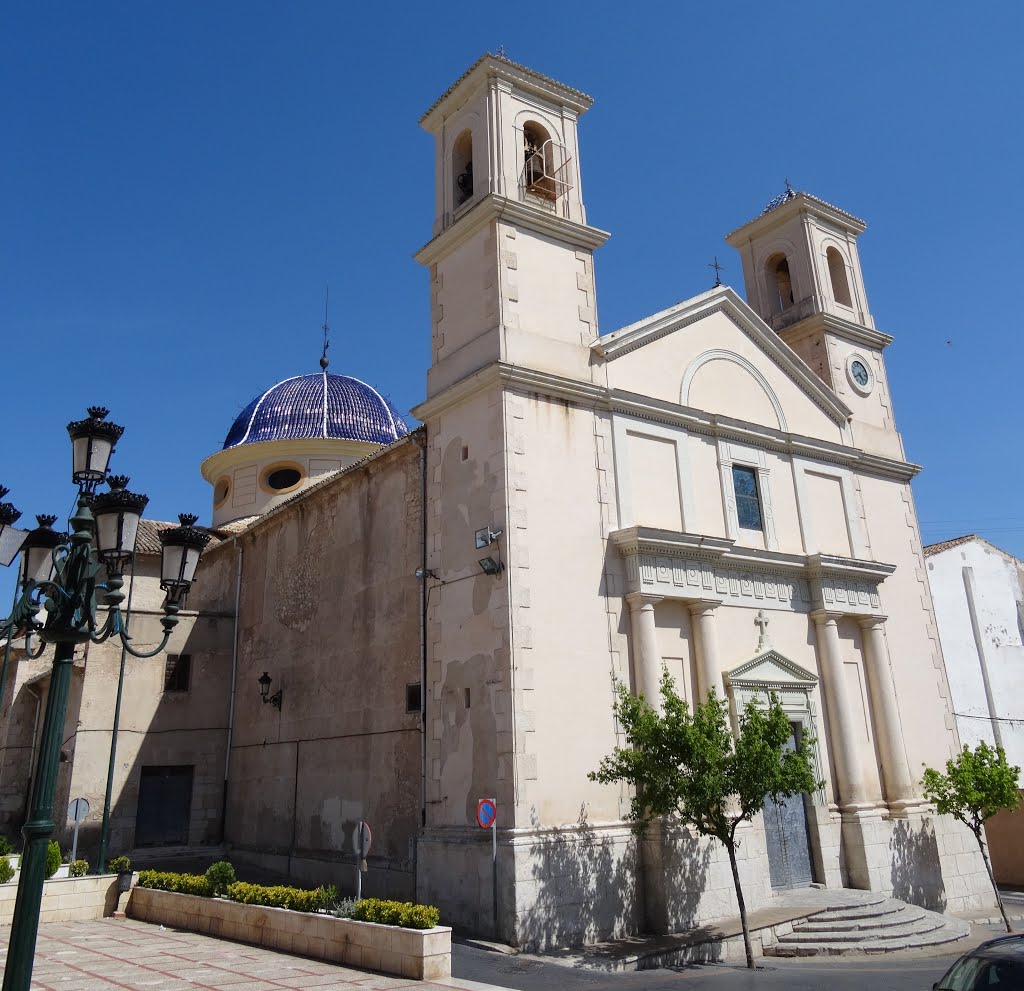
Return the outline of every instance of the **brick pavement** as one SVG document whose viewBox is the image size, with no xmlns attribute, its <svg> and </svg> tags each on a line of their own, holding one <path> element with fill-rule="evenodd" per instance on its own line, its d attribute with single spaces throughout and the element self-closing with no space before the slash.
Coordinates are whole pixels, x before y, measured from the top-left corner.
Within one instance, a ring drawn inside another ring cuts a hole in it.
<svg viewBox="0 0 1024 991">
<path fill-rule="evenodd" d="M 47 924 L 40 927 L 32 985 L 33 991 L 298 991 L 357 991 L 386 991 L 412 986 L 427 991 L 488 991 L 488 985 L 453 978 L 435 982 L 423 982 L 377 974 L 131 920 L 107 919 L 101 921 Z M 6 960 L 9 926 L 0 928 L 0 959 Z"/>
</svg>

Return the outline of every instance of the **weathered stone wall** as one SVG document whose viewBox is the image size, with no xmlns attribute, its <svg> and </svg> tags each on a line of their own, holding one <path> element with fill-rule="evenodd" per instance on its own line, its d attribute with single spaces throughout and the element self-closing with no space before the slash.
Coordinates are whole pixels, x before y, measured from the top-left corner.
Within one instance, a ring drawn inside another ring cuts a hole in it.
<svg viewBox="0 0 1024 991">
<path fill-rule="evenodd" d="M 228 780 L 225 838 L 236 860 L 260 864 L 311 884 L 332 882 L 347 892 L 355 886 L 352 833 L 359 820 L 368 821 L 374 834 L 364 894 L 411 897 L 414 885 L 414 839 L 421 815 L 421 757 L 420 712 L 406 710 L 406 687 L 420 682 L 419 584 L 414 574 L 422 559 L 420 449 L 417 435 L 314 489 L 253 525 L 237 542 L 242 558 L 240 622 L 234 722 Z M 258 680 L 265 670 L 273 680 L 269 693 L 283 692 L 280 710 L 261 701 Z"/>
</svg>

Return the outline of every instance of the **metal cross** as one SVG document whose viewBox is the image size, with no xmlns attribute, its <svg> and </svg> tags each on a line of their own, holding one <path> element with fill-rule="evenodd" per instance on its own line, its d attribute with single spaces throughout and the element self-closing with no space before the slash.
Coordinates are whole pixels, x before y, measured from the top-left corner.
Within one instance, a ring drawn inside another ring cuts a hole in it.
<svg viewBox="0 0 1024 991">
<path fill-rule="evenodd" d="M 770 648 L 770 639 L 767 630 L 768 625 L 770 621 L 769 618 L 762 609 L 758 613 L 754 621 L 760 630 L 760 634 L 758 644 L 756 650 L 758 654 Z"/>
<path fill-rule="evenodd" d="M 720 277 L 720 272 L 725 270 L 725 267 L 720 265 L 717 259 L 717 254 L 714 259 L 713 263 L 708 263 L 708 267 L 712 267 L 716 273 L 716 280 L 713 286 L 718 287 L 722 285 Z"/>
</svg>

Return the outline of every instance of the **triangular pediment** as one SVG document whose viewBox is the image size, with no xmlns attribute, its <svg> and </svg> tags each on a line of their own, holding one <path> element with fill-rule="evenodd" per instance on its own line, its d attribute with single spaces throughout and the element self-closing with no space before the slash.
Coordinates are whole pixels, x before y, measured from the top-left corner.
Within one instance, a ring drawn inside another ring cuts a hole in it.
<svg viewBox="0 0 1024 991">
<path fill-rule="evenodd" d="M 591 346 L 592 350 L 609 362 L 614 362 L 680 332 L 698 322 L 712 319 L 717 314 L 723 315 L 756 350 L 769 365 L 773 365 L 809 400 L 837 426 L 845 426 L 851 414 L 850 409 L 818 377 L 796 353 L 728 286 L 720 286 L 599 338 Z"/>
<path fill-rule="evenodd" d="M 735 685 L 774 688 L 796 687 L 811 688 L 818 682 L 817 676 L 772 649 L 770 649 L 743 663 L 727 674 L 728 684 Z"/>
</svg>

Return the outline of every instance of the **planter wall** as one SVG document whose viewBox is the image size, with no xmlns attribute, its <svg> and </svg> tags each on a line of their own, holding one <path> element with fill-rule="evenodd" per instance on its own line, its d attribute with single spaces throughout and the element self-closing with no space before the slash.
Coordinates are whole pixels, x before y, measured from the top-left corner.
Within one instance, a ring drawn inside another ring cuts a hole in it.
<svg viewBox="0 0 1024 991">
<path fill-rule="evenodd" d="M 118 901 L 117 880 L 116 875 L 100 875 L 75 878 L 53 878 L 44 882 L 40 916 L 40 923 L 95 920 L 110 916 L 114 913 Z M 0 925 L 9 925 L 12 921 L 18 886 L 15 879 L 6 884 L 0 885 Z"/>
<path fill-rule="evenodd" d="M 430 980 L 451 977 L 451 931 L 449 927 L 415 930 L 335 918 L 329 915 L 297 912 L 279 908 L 242 904 L 222 899 L 180 894 L 135 886 L 131 891 L 126 914 L 131 918 L 303 955 L 326 961 L 374 970 L 416 980 Z"/>
</svg>

